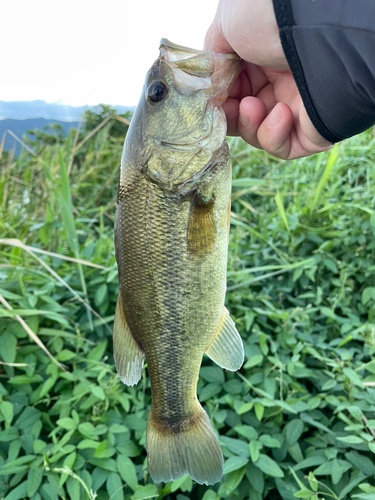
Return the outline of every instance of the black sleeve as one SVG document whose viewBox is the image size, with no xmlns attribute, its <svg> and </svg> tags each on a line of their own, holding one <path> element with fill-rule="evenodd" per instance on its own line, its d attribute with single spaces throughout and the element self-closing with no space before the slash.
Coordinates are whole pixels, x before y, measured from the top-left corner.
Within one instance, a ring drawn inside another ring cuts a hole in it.
<svg viewBox="0 0 375 500">
<path fill-rule="evenodd" d="M 283 49 L 310 118 L 321 135 L 331 142 L 336 142 L 357 134 L 371 127 L 375 122 L 375 0 L 273 0 L 274 9 L 279 28 Z"/>
</svg>

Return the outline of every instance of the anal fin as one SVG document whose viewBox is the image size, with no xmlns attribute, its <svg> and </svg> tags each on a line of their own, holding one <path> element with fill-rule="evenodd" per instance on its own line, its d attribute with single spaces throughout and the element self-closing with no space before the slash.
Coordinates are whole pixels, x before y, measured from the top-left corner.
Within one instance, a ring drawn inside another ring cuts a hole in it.
<svg viewBox="0 0 375 500">
<path fill-rule="evenodd" d="M 114 356 L 117 372 L 121 380 L 125 385 L 132 386 L 138 383 L 141 378 L 144 361 L 144 353 L 132 335 L 123 312 L 121 296 L 119 293 L 114 321 L 113 340 Z"/>
<path fill-rule="evenodd" d="M 232 371 L 236 371 L 242 366 L 244 359 L 244 350 L 242 340 L 235 326 L 234 322 L 230 317 L 228 310 L 224 307 L 219 326 L 213 340 L 205 352 L 214 362 L 223 368 Z"/>
</svg>

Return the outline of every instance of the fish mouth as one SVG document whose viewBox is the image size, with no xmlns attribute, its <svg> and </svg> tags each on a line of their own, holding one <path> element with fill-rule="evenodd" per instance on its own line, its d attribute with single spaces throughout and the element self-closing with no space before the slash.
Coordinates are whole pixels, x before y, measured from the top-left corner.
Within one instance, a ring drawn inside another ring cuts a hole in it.
<svg viewBox="0 0 375 500">
<path fill-rule="evenodd" d="M 232 85 L 237 78 L 242 68 L 242 62 L 238 54 L 232 53 L 218 54 L 210 51 L 198 50 L 175 44 L 164 38 L 160 41 L 160 57 L 173 71 L 177 87 L 186 88 L 193 90 L 209 89 L 212 99 L 220 106 L 226 99 Z"/>
</svg>

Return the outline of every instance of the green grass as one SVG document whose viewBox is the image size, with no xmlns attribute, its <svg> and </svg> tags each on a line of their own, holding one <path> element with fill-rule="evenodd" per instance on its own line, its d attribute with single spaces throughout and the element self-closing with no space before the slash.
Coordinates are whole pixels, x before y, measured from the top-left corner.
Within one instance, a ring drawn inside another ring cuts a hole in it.
<svg viewBox="0 0 375 500">
<path fill-rule="evenodd" d="M 219 434 L 225 460 L 223 481 L 212 487 L 199 486 L 186 477 L 168 484 L 154 485 L 148 475 L 145 459 L 145 428 L 150 405 L 150 387 L 146 372 L 137 387 L 129 388 L 120 383 L 114 369 L 111 336 L 118 287 L 113 238 L 113 224 L 122 141 L 113 132 L 113 120 L 108 121 L 86 141 L 74 133 L 64 142 L 36 147 L 35 155 L 25 150 L 16 161 L 4 154 L 0 162 L 0 499 L 66 500 L 185 499 L 214 500 L 227 499 L 369 499 L 374 497 L 375 401 L 375 143 L 370 131 L 335 147 L 330 153 L 291 162 L 278 161 L 236 139 L 231 140 L 234 180 L 228 271 L 227 305 L 244 340 L 246 360 L 239 373 L 225 372 L 204 357 L 197 393 Z"/>
</svg>

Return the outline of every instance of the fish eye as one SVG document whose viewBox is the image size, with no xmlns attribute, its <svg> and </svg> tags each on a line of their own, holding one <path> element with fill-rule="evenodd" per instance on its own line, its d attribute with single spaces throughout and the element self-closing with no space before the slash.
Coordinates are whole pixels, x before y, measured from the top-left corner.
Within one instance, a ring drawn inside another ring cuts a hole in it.
<svg viewBox="0 0 375 500">
<path fill-rule="evenodd" d="M 155 82 L 151 83 L 147 90 L 147 99 L 150 104 L 153 105 L 159 102 L 164 99 L 168 92 L 168 90 L 166 86 L 163 82 L 157 81 L 153 81 Z"/>
</svg>

